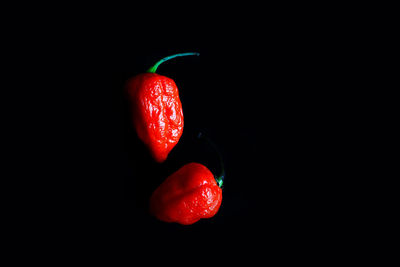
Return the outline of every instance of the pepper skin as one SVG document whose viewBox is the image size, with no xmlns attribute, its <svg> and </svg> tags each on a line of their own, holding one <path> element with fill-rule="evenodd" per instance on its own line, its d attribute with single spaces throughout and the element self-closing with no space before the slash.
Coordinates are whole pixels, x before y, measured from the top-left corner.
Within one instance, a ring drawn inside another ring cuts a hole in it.
<svg viewBox="0 0 400 267">
<path fill-rule="evenodd" d="M 169 153 L 178 142 L 182 134 L 184 124 L 182 106 L 176 84 L 172 79 L 155 73 L 144 73 L 136 76 L 127 82 L 127 88 L 132 104 L 133 120 L 135 128 L 139 138 L 146 144 L 149 149 L 151 154 L 156 161 L 161 163 L 165 161 Z"/>
<path fill-rule="evenodd" d="M 127 81 L 126 88 L 130 101 L 132 105 L 133 121 L 134 126 L 139 137 L 148 148 L 153 158 L 159 163 L 164 162 L 167 158 L 169 153 L 178 142 L 183 132 L 184 121 L 182 107 L 177 86 L 173 80 L 169 78 L 155 73 L 160 64 L 170 59 L 180 56 L 195 55 L 200 55 L 197 53 L 184 53 L 174 55 L 164 58 L 159 61 L 145 73 L 140 74 Z"/>
<path fill-rule="evenodd" d="M 209 218 L 214 216 L 218 211 L 220 207 L 222 199 L 222 190 L 218 185 L 213 175 L 209 169 L 203 165 L 198 163 L 190 163 L 185 165 L 166 179 L 153 193 L 150 199 L 150 213 L 160 220 L 166 222 L 175 222 L 184 225 L 189 225 L 198 221 L 202 218 Z"/>
</svg>

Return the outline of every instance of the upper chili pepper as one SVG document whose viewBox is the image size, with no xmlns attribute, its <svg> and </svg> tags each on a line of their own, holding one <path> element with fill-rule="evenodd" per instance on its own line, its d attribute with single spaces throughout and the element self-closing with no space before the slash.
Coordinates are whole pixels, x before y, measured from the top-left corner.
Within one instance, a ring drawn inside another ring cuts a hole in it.
<svg viewBox="0 0 400 267">
<path fill-rule="evenodd" d="M 185 165 L 166 179 L 153 193 L 150 199 L 150 212 L 157 218 L 162 221 L 169 222 L 176 222 L 185 225 L 193 224 L 202 218 L 209 218 L 214 216 L 218 211 L 221 205 L 222 199 L 222 185 L 225 174 L 221 157 L 219 153 L 221 168 L 221 174 L 215 177 L 208 168 L 201 164 L 197 163 L 190 163 Z"/>
<path fill-rule="evenodd" d="M 199 55 L 199 53 L 182 53 L 169 56 L 162 59 L 149 69 L 148 72 L 137 75 L 129 80 L 126 85 L 127 91 L 132 104 L 133 120 L 134 126 L 139 138 L 145 143 L 154 159 L 158 162 L 165 161 L 169 153 L 178 142 L 183 132 L 183 128 L 184 124 L 182 106 L 179 96 L 178 88 L 173 80 L 167 77 L 155 73 L 159 65 L 164 62 L 173 58 L 180 56 Z"/>
</svg>

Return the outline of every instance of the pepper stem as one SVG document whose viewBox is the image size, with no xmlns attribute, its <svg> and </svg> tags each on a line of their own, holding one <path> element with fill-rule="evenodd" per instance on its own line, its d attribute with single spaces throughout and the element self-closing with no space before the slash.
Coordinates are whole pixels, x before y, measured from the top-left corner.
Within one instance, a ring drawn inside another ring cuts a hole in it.
<svg viewBox="0 0 400 267">
<path fill-rule="evenodd" d="M 208 143 L 213 149 L 216 153 L 218 157 L 221 171 L 219 176 L 215 176 L 216 181 L 219 187 L 222 188 L 223 183 L 225 175 L 224 163 L 223 162 L 222 156 L 219 150 L 215 144 L 214 142 L 213 142 L 206 136 L 201 132 L 200 131 L 197 137 L 200 139 L 203 139 L 207 141 Z"/>
<path fill-rule="evenodd" d="M 154 73 L 155 73 L 159 65 L 163 63 L 164 62 L 176 57 L 183 56 L 195 55 L 198 56 L 200 55 L 200 53 L 194 52 L 188 52 L 190 53 L 185 53 L 173 54 L 175 55 L 168 56 L 160 60 L 154 65 L 150 68 L 149 68 L 147 72 Z"/>
</svg>

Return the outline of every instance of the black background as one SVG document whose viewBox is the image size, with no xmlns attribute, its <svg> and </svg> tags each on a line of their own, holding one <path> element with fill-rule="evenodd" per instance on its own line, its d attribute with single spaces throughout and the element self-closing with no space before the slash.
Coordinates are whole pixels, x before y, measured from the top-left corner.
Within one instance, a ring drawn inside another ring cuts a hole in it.
<svg viewBox="0 0 400 267">
<path fill-rule="evenodd" d="M 82 195 L 90 197 L 96 211 L 105 212 L 103 219 L 121 226 L 114 229 L 126 240 L 133 240 L 140 237 L 146 240 L 166 240 L 170 239 L 201 240 L 205 242 L 219 235 L 227 244 L 240 240 L 264 239 L 266 235 L 274 245 L 288 240 L 300 242 L 333 234 L 329 226 L 334 220 L 328 212 L 331 202 L 326 200 L 334 185 L 334 170 L 331 166 L 332 148 L 338 140 L 331 137 L 335 130 L 331 123 L 331 113 L 333 80 L 331 76 L 332 65 L 326 70 L 318 62 L 332 60 L 332 55 L 314 44 L 314 39 L 306 34 L 286 37 L 279 32 L 272 32 L 271 38 L 250 34 L 215 36 L 202 35 L 189 41 L 183 37 L 173 43 L 168 35 L 160 37 L 164 42 L 137 44 L 138 37 L 119 40 L 118 45 L 95 53 L 104 55 L 90 64 L 94 71 L 90 73 L 93 82 L 87 85 L 93 93 L 90 102 L 94 105 L 87 120 L 79 121 L 90 133 L 83 141 L 89 154 L 81 159 L 84 169 L 88 171 L 85 181 L 90 181 Z M 179 89 L 185 120 L 184 134 L 163 165 L 155 163 L 132 129 L 129 104 L 123 90 L 126 80 L 142 72 L 165 56 L 183 52 L 199 52 L 200 56 L 177 58 L 162 64 L 156 72 L 174 79 Z M 148 214 L 148 201 L 152 191 L 167 177 L 186 163 L 199 162 L 207 166 L 214 174 L 219 172 L 218 160 L 212 150 L 195 138 L 199 131 L 204 131 L 217 145 L 221 151 L 226 165 L 226 173 L 221 210 L 212 219 L 202 220 L 190 227 L 160 222 Z M 157 244 L 165 249 L 167 245 L 162 242 Z"/>
<path fill-rule="evenodd" d="M 2 229 L 11 236 L 5 247 L 17 252 L 13 260 L 24 258 L 32 262 L 35 257 L 63 262 L 83 256 L 89 262 L 111 258 L 112 266 L 121 259 L 131 264 L 157 261 L 190 264 L 203 259 L 208 266 L 212 260 L 251 264 L 257 262 L 316 260 L 330 261 L 353 254 L 356 248 L 371 245 L 371 229 L 382 229 L 373 225 L 374 219 L 387 223 L 370 211 L 394 202 L 379 203 L 379 189 L 375 188 L 384 170 L 374 162 L 385 153 L 375 153 L 374 148 L 394 146 L 386 143 L 388 131 L 383 130 L 395 120 L 385 123 L 397 106 L 386 104 L 392 85 L 387 84 L 394 71 L 382 59 L 394 60 L 389 48 L 393 42 L 390 31 L 394 16 L 379 17 L 380 9 L 364 5 L 297 5 L 282 3 L 281 7 L 254 5 L 242 2 L 214 5 L 204 2 L 189 6 L 158 3 L 136 3 L 119 10 L 106 3 L 87 6 L 26 5 L 5 9 L 2 31 L 2 58 L 4 76 L 10 83 L 2 85 L 3 128 L 3 165 L 8 172 L 1 181 L 14 184 L 4 187 L 6 212 L 2 213 L 2 221 L 11 223 Z M 132 129 L 128 103 L 123 91 L 126 80 L 144 71 L 162 57 L 181 52 L 200 52 L 200 56 L 174 59 L 161 65 L 157 73 L 173 78 L 179 89 L 185 120 L 183 136 L 164 164 L 154 163 Z M 218 173 L 219 167 L 214 153 L 194 137 L 203 130 L 218 146 L 224 157 L 226 172 L 221 210 L 213 217 L 188 226 L 160 222 L 147 213 L 149 195 L 166 177 L 188 162 L 197 161 L 207 166 L 214 173 Z M 383 90 L 383 97 L 376 95 Z"/>
<path fill-rule="evenodd" d="M 350 163 L 351 150 L 344 153 L 342 139 L 350 133 L 337 125 L 348 122 L 342 119 L 350 84 L 343 82 L 350 72 L 343 65 L 343 50 L 353 49 L 349 43 L 335 37 L 335 31 L 329 23 L 319 24 L 318 20 L 277 18 L 242 20 L 225 21 L 217 17 L 216 24 L 202 23 L 186 26 L 183 19 L 172 25 L 148 25 L 148 21 L 123 21 L 122 25 L 94 24 L 89 20 L 73 27 L 68 22 L 53 26 L 42 34 L 32 30 L 25 37 L 40 41 L 25 50 L 29 62 L 20 73 L 24 75 L 35 69 L 34 79 L 28 79 L 32 89 L 21 98 L 21 107 L 33 95 L 42 102 L 35 102 L 35 112 L 23 113 L 23 130 L 18 138 L 27 144 L 29 162 L 25 170 L 37 170 L 41 178 L 27 181 L 40 205 L 26 200 L 24 205 L 34 211 L 29 219 L 54 234 L 54 241 L 67 240 L 76 245 L 93 243 L 114 244 L 123 252 L 145 252 L 174 250 L 183 255 L 195 244 L 208 249 L 210 254 L 227 254 L 247 248 L 257 253 L 269 249 L 283 254 L 289 248 L 318 250 L 319 245 L 338 237 L 345 221 L 336 215 L 342 196 L 335 190 L 345 184 L 342 168 Z M 163 164 L 154 162 L 132 128 L 129 106 L 124 90 L 126 80 L 143 72 L 164 56 L 184 52 L 199 52 L 201 56 L 181 57 L 163 63 L 156 72 L 174 79 L 179 89 L 185 120 L 183 137 Z M 160 222 L 148 214 L 148 199 L 154 189 L 168 176 L 185 164 L 193 161 L 203 163 L 215 174 L 219 172 L 218 160 L 212 150 L 195 138 L 200 130 L 216 143 L 224 159 L 226 172 L 221 209 L 213 218 L 202 220 L 189 226 Z M 28 128 L 31 132 L 29 136 L 23 136 Z M 45 131 L 35 132 L 42 125 Z"/>
</svg>

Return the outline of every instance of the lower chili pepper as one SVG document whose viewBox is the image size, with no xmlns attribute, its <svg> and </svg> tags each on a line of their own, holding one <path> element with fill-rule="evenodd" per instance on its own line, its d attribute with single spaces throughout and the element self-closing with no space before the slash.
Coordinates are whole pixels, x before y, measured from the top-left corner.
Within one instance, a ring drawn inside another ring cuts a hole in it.
<svg viewBox="0 0 400 267">
<path fill-rule="evenodd" d="M 225 174 L 220 154 L 219 154 L 221 166 L 221 172 L 220 176 L 215 177 L 207 167 L 199 163 L 190 163 L 185 165 L 166 179 L 153 193 L 150 199 L 150 213 L 160 220 L 167 222 L 176 222 L 185 225 L 193 224 L 203 218 L 211 218 L 217 213 L 221 205 L 222 199 L 222 185 Z M 207 138 L 207 140 L 212 144 Z"/>
</svg>

